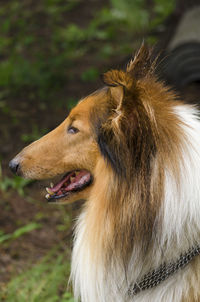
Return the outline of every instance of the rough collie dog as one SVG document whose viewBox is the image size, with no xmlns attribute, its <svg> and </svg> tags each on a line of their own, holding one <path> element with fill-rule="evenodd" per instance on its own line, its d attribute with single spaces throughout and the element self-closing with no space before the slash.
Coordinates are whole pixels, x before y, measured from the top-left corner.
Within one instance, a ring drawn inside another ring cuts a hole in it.
<svg viewBox="0 0 200 302">
<path fill-rule="evenodd" d="M 200 140 L 200 122 L 195 108 L 180 102 L 169 88 L 157 80 L 149 51 L 143 45 L 134 58 L 128 65 L 126 71 L 112 70 L 103 75 L 105 87 L 82 99 L 60 126 L 24 149 L 10 162 L 10 168 L 16 173 L 27 178 L 44 179 L 62 175 L 58 183 L 47 188 L 47 201 L 68 203 L 81 199 L 86 200 L 76 225 L 72 261 L 71 279 L 73 283 L 75 299 L 84 302 L 161 302 L 191 302 L 200 301 Z"/>
</svg>

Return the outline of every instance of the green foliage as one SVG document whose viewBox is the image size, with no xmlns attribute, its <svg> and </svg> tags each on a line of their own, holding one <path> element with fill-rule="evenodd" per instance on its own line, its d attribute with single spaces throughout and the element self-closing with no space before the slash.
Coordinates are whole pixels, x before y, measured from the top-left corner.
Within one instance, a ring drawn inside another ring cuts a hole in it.
<svg viewBox="0 0 200 302">
<path fill-rule="evenodd" d="M 17 229 L 12 233 L 10 234 L 5 234 L 4 232 L 0 230 L 0 244 L 5 242 L 6 241 L 10 240 L 14 240 L 18 238 L 27 233 L 31 232 L 31 231 L 36 229 L 41 228 L 41 224 L 39 224 L 34 222 L 26 225 Z"/>
<path fill-rule="evenodd" d="M 43 302 L 41 301 L 50 302 L 74 302 L 71 294 L 66 290 L 67 286 L 67 281 L 69 274 L 69 262 L 65 258 L 63 254 L 59 254 L 54 251 L 48 255 L 40 262 L 35 265 L 30 269 L 26 271 L 20 275 L 15 277 L 11 280 L 0 294 L 0 301 L 15 302 Z"/>
<path fill-rule="evenodd" d="M 77 102 L 78 101 L 73 98 L 68 98 L 67 101 L 67 105 L 68 109 L 72 109 L 76 104 Z"/>
<path fill-rule="evenodd" d="M 99 76 L 99 72 L 97 68 L 92 67 L 84 71 L 81 75 L 81 79 L 85 82 L 95 81 Z"/>
<path fill-rule="evenodd" d="M 175 6 L 175 0 L 154 0 L 151 8 L 147 8 L 145 0 L 133 0 L 135 1 L 129 0 L 111 0 L 112 5 L 113 9 L 111 10 L 112 14 L 113 14 L 130 26 L 134 31 L 145 31 L 143 29 L 154 28 L 161 24 L 166 18 L 173 10 Z"/>
<path fill-rule="evenodd" d="M 0 51 L 1 55 L 0 66 L 0 88 L 4 89 L 17 96 L 24 94 L 28 97 L 33 95 L 41 100 L 54 100 L 57 93 L 63 90 L 71 76 L 73 67 L 78 63 L 83 56 L 92 53 L 98 57 L 106 58 L 114 54 L 123 53 L 130 50 L 126 45 L 131 46 L 134 33 L 141 31 L 148 31 L 160 25 L 173 9 L 175 4 L 175 0 L 154 0 L 151 8 L 147 7 L 145 0 L 110 0 L 110 7 L 105 7 L 94 15 L 94 19 L 88 20 L 88 24 L 83 25 L 78 21 L 75 23 L 67 21 L 69 14 L 75 7 L 78 11 L 80 0 L 56 0 L 34 1 L 30 7 L 29 2 L 25 1 L 10 0 L 5 2 L 0 8 L 1 25 L 0 32 Z M 80 76 L 85 80 L 91 80 L 97 77 L 97 72 L 90 72 L 85 75 Z M 116 43 L 118 47 L 113 47 Z"/>
<path fill-rule="evenodd" d="M 48 130 L 46 129 L 40 129 L 39 130 L 38 125 L 32 125 L 32 132 L 30 133 L 25 133 L 21 135 L 21 140 L 26 143 L 29 143 L 38 139 L 46 133 L 47 133 Z"/>
<path fill-rule="evenodd" d="M 61 232 L 63 232 L 64 230 L 65 233 L 69 230 L 71 225 L 72 225 L 72 218 L 69 212 L 66 213 L 66 212 L 65 208 L 61 208 L 62 213 L 63 211 L 62 219 L 61 223 L 57 225 L 56 229 Z"/>
<path fill-rule="evenodd" d="M 174 0 L 167 0 L 169 1 L 163 0 L 154 0 L 154 13 L 155 17 L 151 20 L 151 27 L 155 28 L 158 26 L 163 23 L 163 22 L 172 12 L 175 6 L 176 1 Z"/>
<path fill-rule="evenodd" d="M 137 0 L 133 1 L 129 0 L 123 1 L 125 0 L 111 0 L 111 1 L 113 8 L 112 13 L 115 17 L 120 19 L 127 23 L 132 28 L 137 31 L 142 30 L 148 26 L 149 24 L 149 17 L 150 19 L 149 13 L 145 6 L 145 1 L 143 0 Z"/>
<path fill-rule="evenodd" d="M 18 176 L 14 176 L 11 178 L 7 177 L 3 177 L 0 181 L 0 188 L 2 191 L 6 191 L 10 188 L 17 190 L 18 193 L 22 196 L 24 196 L 24 187 L 31 183 L 31 180 L 24 179 Z"/>
<path fill-rule="evenodd" d="M 2 175 L 1 164 L 0 166 L 0 190 L 4 191 L 4 192 L 8 191 L 9 188 L 15 189 L 21 196 L 24 196 L 24 188 L 33 181 L 31 180 L 25 179 L 18 176 L 14 176 L 11 178 Z"/>
</svg>

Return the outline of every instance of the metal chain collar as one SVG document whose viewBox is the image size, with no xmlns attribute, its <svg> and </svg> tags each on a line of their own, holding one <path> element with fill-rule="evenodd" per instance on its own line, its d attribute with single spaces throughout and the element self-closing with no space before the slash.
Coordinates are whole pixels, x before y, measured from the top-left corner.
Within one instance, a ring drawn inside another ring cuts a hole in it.
<svg viewBox="0 0 200 302">
<path fill-rule="evenodd" d="M 196 256 L 200 254 L 200 247 L 198 244 L 198 246 L 190 248 L 185 254 L 181 254 L 180 258 L 175 262 L 171 262 L 168 264 L 164 263 L 158 268 L 144 275 L 142 279 L 137 281 L 136 283 L 131 285 L 128 290 L 128 294 L 129 296 L 133 296 L 144 290 L 155 287 L 156 286 L 178 271 L 179 270 L 183 268 Z"/>
</svg>

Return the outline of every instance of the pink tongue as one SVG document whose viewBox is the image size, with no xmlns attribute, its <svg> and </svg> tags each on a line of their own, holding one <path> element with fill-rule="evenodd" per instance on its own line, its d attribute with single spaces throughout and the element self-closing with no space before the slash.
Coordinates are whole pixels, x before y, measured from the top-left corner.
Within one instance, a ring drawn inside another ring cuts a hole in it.
<svg viewBox="0 0 200 302">
<path fill-rule="evenodd" d="M 89 182 L 90 178 L 90 173 L 85 171 L 81 171 L 83 172 L 80 172 L 78 176 L 74 179 L 74 181 L 69 184 L 65 189 L 66 191 L 70 191 L 77 188 L 79 186 L 83 186 L 84 184 Z"/>
<path fill-rule="evenodd" d="M 65 177 L 57 184 L 52 188 L 51 189 L 52 191 L 56 193 L 63 185 L 64 183 L 68 181 L 70 177 L 75 173 L 73 172 L 69 174 Z"/>
<path fill-rule="evenodd" d="M 65 191 L 69 191 L 74 189 L 78 186 L 84 185 L 84 183 L 88 182 L 90 178 L 90 173 L 86 171 L 83 170 L 82 172 L 81 170 L 77 176 L 75 176 L 75 171 L 72 172 L 66 176 L 57 184 L 52 188 L 51 189 L 52 191 L 56 193 L 62 188 L 64 184 L 68 182 L 69 184 L 64 186 Z M 71 176 L 75 178 L 73 180 L 71 183 L 70 178 Z"/>
</svg>

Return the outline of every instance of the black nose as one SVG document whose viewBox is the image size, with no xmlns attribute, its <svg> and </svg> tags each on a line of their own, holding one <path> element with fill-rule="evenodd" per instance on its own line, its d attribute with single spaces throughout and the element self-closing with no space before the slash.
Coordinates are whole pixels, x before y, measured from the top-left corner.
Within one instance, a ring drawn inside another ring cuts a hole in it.
<svg viewBox="0 0 200 302">
<path fill-rule="evenodd" d="M 14 159 L 9 162 L 9 167 L 13 173 L 18 174 L 20 166 L 19 161 L 16 159 Z"/>
</svg>

